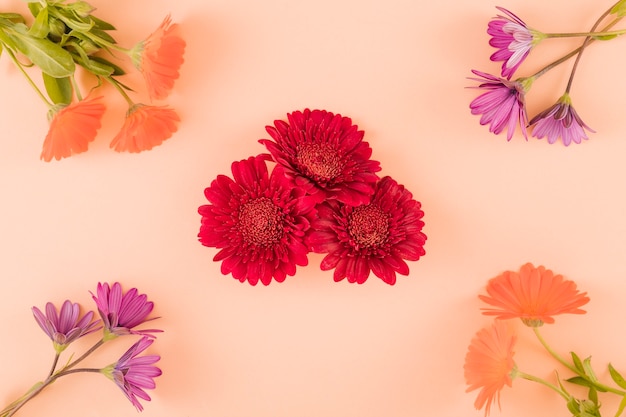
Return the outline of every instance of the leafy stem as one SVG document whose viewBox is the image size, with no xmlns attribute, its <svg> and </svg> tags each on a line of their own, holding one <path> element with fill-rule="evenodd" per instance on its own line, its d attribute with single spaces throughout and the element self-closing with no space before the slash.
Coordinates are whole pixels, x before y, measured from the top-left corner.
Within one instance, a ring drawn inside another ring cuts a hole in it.
<svg viewBox="0 0 626 417">
<path fill-rule="evenodd" d="M 544 379 L 522 372 L 518 370 L 514 370 L 514 374 L 516 377 L 520 377 L 524 379 L 539 383 L 551 389 L 556 392 L 567 401 L 571 401 L 571 396 L 564 390 L 549 382 Z"/>
<path fill-rule="evenodd" d="M 591 366 L 588 359 L 583 362 L 579 360 L 576 360 L 581 363 L 578 366 L 567 361 L 557 352 L 552 349 L 545 340 L 537 327 L 533 327 L 533 331 L 541 344 L 550 354 L 556 360 L 583 380 L 583 383 L 578 385 L 583 385 L 594 388 L 601 392 L 610 392 L 623 397 L 626 397 L 626 391 L 620 390 L 604 384 L 598 381 L 591 369 Z M 571 355 L 577 359 L 577 355 L 573 354 Z"/>
<path fill-rule="evenodd" d="M 19 70 L 25 77 L 27 81 L 36 92 L 43 101 L 50 107 L 53 105 L 49 100 L 37 86 L 32 79 L 24 69 L 22 65 L 17 58 L 12 50 L 5 45 L 4 49 Z"/>
<path fill-rule="evenodd" d="M 60 377 L 79 372 L 100 372 L 100 369 L 90 368 L 85 368 L 75 369 L 73 368 L 97 349 L 104 344 L 105 340 L 101 339 L 96 343 L 82 355 L 77 359 L 55 372 L 56 366 L 57 366 L 60 354 L 56 351 L 51 369 L 45 380 L 37 383 L 23 395 L 3 409 L 0 413 L 0 417 L 11 417 L 29 401 L 35 397 L 47 387 Z"/>
</svg>

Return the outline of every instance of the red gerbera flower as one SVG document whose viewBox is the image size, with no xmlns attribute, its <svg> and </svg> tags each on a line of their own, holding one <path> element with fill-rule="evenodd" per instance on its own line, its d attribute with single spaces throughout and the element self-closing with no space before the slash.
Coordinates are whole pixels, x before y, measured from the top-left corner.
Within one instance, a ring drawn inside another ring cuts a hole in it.
<svg viewBox="0 0 626 417">
<path fill-rule="evenodd" d="M 87 151 L 89 143 L 95 139 L 98 130 L 101 126 L 101 119 L 106 109 L 99 96 L 85 99 L 68 105 L 57 105 L 48 113 L 51 120 L 49 131 L 44 141 L 42 152 L 40 158 L 48 163 L 53 159 L 59 160 L 75 154 Z"/>
<path fill-rule="evenodd" d="M 298 111 L 288 114 L 288 122 L 281 120 L 274 121 L 274 126 L 267 126 L 266 130 L 274 140 L 263 139 L 259 142 L 265 145 L 276 162 L 285 168 L 287 175 L 295 177 L 297 185 L 316 197 L 317 203 L 327 199 L 336 199 L 345 204 L 356 205 L 368 203 L 373 193 L 378 177 L 375 173 L 381 170 L 379 162 L 370 160 L 372 151 L 367 142 L 363 141 L 364 131 L 359 131 L 350 118 L 322 110 L 312 110 L 307 109 L 302 112 Z"/>
<path fill-rule="evenodd" d="M 186 43 L 179 35 L 179 28 L 178 24 L 171 24 L 171 17 L 168 15 L 156 31 L 151 34 L 146 40 L 139 43 L 135 46 L 131 52 L 131 56 L 134 64 L 141 72 L 145 78 L 150 96 L 155 99 L 162 99 L 167 97 L 173 88 L 175 80 L 179 78 L 179 69 L 184 60 L 183 56 Z"/>
<path fill-rule="evenodd" d="M 554 323 L 554 315 L 567 313 L 574 314 L 584 314 L 585 310 L 579 309 L 590 300 L 585 293 L 580 293 L 575 283 L 552 271 L 542 266 L 534 267 L 532 263 L 527 263 L 521 267 L 519 272 L 507 271 L 490 280 L 486 288 L 488 295 L 479 295 L 480 299 L 492 307 L 482 309 L 484 315 L 493 315 L 501 319 L 519 318 L 527 325 L 531 327 L 541 326 L 545 323 Z"/>
<path fill-rule="evenodd" d="M 496 320 L 492 326 L 479 331 L 472 340 L 465 358 L 464 373 L 466 381 L 469 386 L 466 391 L 480 390 L 475 402 L 476 409 L 480 409 L 485 405 L 485 416 L 489 415 L 491 405 L 497 400 L 499 404 L 500 392 L 505 385 L 512 386 L 512 380 L 515 372 L 515 364 L 513 359 L 516 337 L 513 329 L 501 320 Z"/>
<path fill-rule="evenodd" d="M 145 150 L 149 150 L 171 137 L 173 133 L 177 131 L 177 125 L 180 119 L 177 113 L 171 108 L 164 106 L 151 106 L 140 104 L 135 104 L 129 109 L 124 123 L 119 133 L 115 136 L 110 145 L 115 151 L 121 152 L 125 151 L 133 153 L 137 153 Z"/>
<path fill-rule="evenodd" d="M 423 226 L 421 204 L 412 198 L 412 194 L 387 175 L 378 182 L 374 194 L 366 204 L 352 206 L 335 201 L 329 201 L 318 206 L 318 217 L 313 224 L 308 242 L 314 252 L 329 254 L 321 262 L 321 270 L 329 270 L 335 268 L 334 280 L 339 281 L 346 277 L 349 282 L 364 283 L 371 272 L 387 283 L 393 285 L 396 280 L 396 272 L 407 276 L 410 270 L 404 260 L 417 261 L 425 252 L 423 247 L 427 236 L 421 232 Z"/>
<path fill-rule="evenodd" d="M 252 285 L 256 285 L 259 281 L 267 285 L 274 279 L 279 282 L 295 274 L 297 264 L 304 267 L 308 262 L 307 256 L 308 250 L 303 241 L 305 233 L 309 228 L 314 212 L 315 201 L 292 182 L 284 173 L 283 167 L 275 166 L 270 176 L 266 165 L 267 156 L 256 156 L 232 164 L 233 179 L 220 174 L 205 191 L 205 196 L 211 204 L 200 206 L 199 212 L 203 218 L 198 238 L 204 246 L 220 248 L 213 261 L 222 261 L 221 271 L 224 275 L 231 274 L 241 282 L 247 281 Z"/>
</svg>

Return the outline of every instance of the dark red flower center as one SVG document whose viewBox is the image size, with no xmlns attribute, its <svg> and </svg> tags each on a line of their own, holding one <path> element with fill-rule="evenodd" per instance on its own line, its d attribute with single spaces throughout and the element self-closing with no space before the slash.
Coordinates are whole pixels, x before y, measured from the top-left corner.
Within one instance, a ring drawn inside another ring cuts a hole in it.
<svg viewBox="0 0 626 417">
<path fill-rule="evenodd" d="M 347 228 L 350 235 L 354 240 L 357 246 L 367 248 L 378 247 L 385 243 L 389 235 L 389 216 L 378 207 L 374 205 L 357 206 L 348 217 L 348 221 Z"/>
<path fill-rule="evenodd" d="M 337 177 L 342 171 L 342 161 L 335 148 L 327 144 L 317 143 L 303 143 L 298 146 L 296 158 L 300 166 L 304 171 L 307 176 L 317 181 L 328 181 Z"/>
<path fill-rule="evenodd" d="M 260 246 L 266 246 L 274 244 L 282 237 L 284 229 L 283 221 L 282 210 L 269 199 L 265 197 L 260 197 L 247 202 L 240 207 L 238 222 L 238 228 L 245 241 L 248 243 Z"/>
</svg>

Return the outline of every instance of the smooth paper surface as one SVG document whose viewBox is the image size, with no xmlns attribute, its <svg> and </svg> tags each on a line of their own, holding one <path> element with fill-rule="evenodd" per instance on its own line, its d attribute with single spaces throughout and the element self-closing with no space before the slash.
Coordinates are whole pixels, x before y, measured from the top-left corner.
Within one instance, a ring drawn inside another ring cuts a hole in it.
<svg viewBox="0 0 626 417">
<path fill-rule="evenodd" d="M 70 300 L 92 310 L 96 283 L 120 281 L 126 290 L 135 287 L 155 303 L 153 326 L 165 330 L 147 352 L 161 355 L 162 374 L 142 416 L 282 417 L 483 416 L 473 405 L 477 392 L 465 393 L 463 362 L 471 337 L 492 320 L 481 314 L 479 296 L 489 278 L 528 262 L 542 264 L 576 283 L 591 299 L 583 316 L 557 316 L 555 324 L 543 326 L 543 334 L 564 356 L 574 349 L 582 358 L 592 355 L 599 377 L 608 378 L 607 363 L 626 371 L 621 311 L 626 284 L 625 132 L 626 84 L 623 75 L 625 39 L 594 43 L 584 54 L 570 95 L 578 113 L 596 131 L 583 144 L 566 147 L 533 138 L 495 136 L 470 113 L 469 102 L 480 93 L 472 88 L 471 68 L 498 75 L 500 64 L 491 62 L 486 27 L 498 4 L 514 12 L 530 26 L 543 31 L 586 31 L 610 4 L 580 0 L 419 2 L 414 0 L 362 1 L 90 0 L 98 15 L 117 26 L 117 39 L 129 47 L 149 35 L 169 12 L 188 43 L 180 77 L 167 101 L 182 116 L 179 131 L 162 145 L 141 154 L 117 154 L 108 145 L 123 123 L 126 103 L 113 89 L 105 88 L 107 111 L 99 134 L 86 153 L 46 164 L 38 159 L 47 130 L 46 107 L 4 53 L 0 58 L 0 191 L 0 250 L 0 403 L 4 406 L 47 375 L 54 353 L 50 341 L 33 320 L 31 307 Z M 264 126 L 304 108 L 323 109 L 350 117 L 363 131 L 383 171 L 411 191 L 425 211 L 426 255 L 391 287 L 372 275 L 364 285 L 333 282 L 332 271 L 320 271 L 321 254 L 309 254 L 309 264 L 281 284 L 251 286 L 219 273 L 221 264 L 211 261 L 218 250 L 201 246 L 197 240 L 204 189 L 217 175 L 231 175 L 230 163 L 267 151 L 257 140 L 269 137 Z M 137 416 L 135 409 L 111 380 L 91 373 L 65 376 L 25 406 L 17 416 Z M 563 400 L 543 387 L 520 379 L 502 391 L 501 411 L 494 405 L 492 416 L 569 416 Z M 568 372 L 548 358 L 530 331 L 518 323 L 519 339 L 515 359 L 520 369 L 555 382 L 554 368 L 566 378 Z M 530 117 L 553 104 L 564 91 L 571 60 L 536 81 L 526 100 Z M 539 45 L 517 73 L 528 76 L 581 42 L 550 39 Z M 84 366 L 100 367 L 114 362 L 134 340 L 121 338 L 98 351 Z M 0 0 L 0 10 L 28 13 L 23 0 Z M 132 72 L 125 80 L 137 88 L 136 100 L 146 100 L 141 78 Z M 86 336 L 66 351 L 80 353 L 95 341 Z M 86 92 L 94 80 L 78 78 Z M 607 397 L 603 410 L 615 409 L 615 402 Z"/>
</svg>

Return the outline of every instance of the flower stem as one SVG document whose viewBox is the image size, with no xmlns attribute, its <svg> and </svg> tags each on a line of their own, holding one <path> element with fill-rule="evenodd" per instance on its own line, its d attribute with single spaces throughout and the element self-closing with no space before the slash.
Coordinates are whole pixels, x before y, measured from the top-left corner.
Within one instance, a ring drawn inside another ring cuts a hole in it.
<svg viewBox="0 0 626 417">
<path fill-rule="evenodd" d="M 60 353 L 59 352 L 55 352 L 55 356 L 50 370 L 48 376 L 49 377 L 53 374 L 56 368 L 60 355 Z"/>
<path fill-rule="evenodd" d="M 597 26 L 601 20 L 605 18 L 607 14 L 605 13 L 596 23 L 594 27 L 591 32 L 583 32 L 561 33 L 546 33 L 542 34 L 547 38 L 556 38 L 579 37 L 588 37 L 593 38 L 613 36 L 618 36 L 626 34 L 626 29 L 612 31 L 608 31 L 594 32 L 593 31 Z"/>
<path fill-rule="evenodd" d="M 96 368 L 80 368 L 76 369 L 70 369 L 62 371 L 58 372 L 60 373 L 55 374 L 54 379 L 57 379 L 63 376 L 65 376 L 74 373 L 87 372 L 96 373 L 100 373 L 102 369 Z"/>
<path fill-rule="evenodd" d="M 568 60 L 579 53 L 583 47 L 581 46 L 571 51 L 565 55 L 551 63 L 542 68 L 530 77 L 537 78 L 557 66 Z M 611 22 L 600 31 L 605 32 L 619 22 L 623 18 L 619 17 Z M 595 41 L 596 39 L 590 38 L 585 47 Z M 598 22 L 602 20 L 600 19 Z"/>
<path fill-rule="evenodd" d="M 565 92 L 569 93 L 579 63 L 585 48 L 588 46 L 592 39 L 592 36 L 587 36 L 583 41 L 572 68 Z M 591 29 L 591 32 L 595 31 L 595 30 L 606 17 L 610 14 L 613 6 L 605 11 L 600 17 L 594 24 Z"/>
<path fill-rule="evenodd" d="M 79 363 L 96 350 L 105 343 L 105 339 L 100 339 L 100 340 L 93 345 L 93 346 L 77 359 L 66 366 L 62 368 L 63 369 L 59 372 L 63 372 L 72 368 Z"/>
<path fill-rule="evenodd" d="M 36 384 L 33 388 L 22 397 L 19 401 L 13 404 L 15 405 L 7 410 L 8 412 L 5 417 L 10 417 L 12 416 L 29 401 L 36 396 L 47 386 L 52 382 L 51 377 L 49 377 L 42 383 Z M 5 414 L 2 414 L 3 417 L 5 416 Z"/>
<path fill-rule="evenodd" d="M 105 343 L 105 339 L 101 339 L 77 359 L 65 366 L 55 373 L 60 354 L 57 352 L 55 356 L 51 370 L 45 380 L 36 384 L 21 397 L 9 405 L 0 412 L 0 417 L 11 417 L 22 407 L 29 401 L 37 395 L 57 379 L 68 374 L 82 372 L 100 372 L 99 369 L 86 368 L 72 369 L 79 363 Z"/>
<path fill-rule="evenodd" d="M 11 49 L 5 46 L 4 45 L 2 49 L 6 51 L 10 58 L 18 68 L 20 72 L 24 75 L 28 82 L 31 86 L 45 103 L 51 108 L 52 104 L 48 99 L 37 86 L 33 81 L 29 75 L 27 74 L 22 65 L 16 57 Z"/>
<path fill-rule="evenodd" d="M 106 77 L 106 78 L 118 91 L 124 98 L 127 102 L 129 105 L 129 107 L 133 107 L 135 104 L 130 97 L 126 92 L 122 86 L 114 79 L 111 77 Z"/>
<path fill-rule="evenodd" d="M 560 363 L 574 373 L 579 376 L 583 378 L 599 390 L 602 391 L 610 392 L 623 397 L 626 396 L 626 392 L 609 386 L 599 382 L 593 378 L 589 378 L 586 374 L 581 372 L 573 365 L 568 362 L 559 354 L 550 347 L 540 333 L 538 327 L 533 327 L 533 330 L 539 341 L 542 345 L 550 354 L 554 358 Z"/>
<path fill-rule="evenodd" d="M 555 391 L 567 401 L 570 401 L 571 396 L 563 390 L 555 385 L 541 378 L 516 370 L 515 372 L 515 376 L 519 377 L 535 382 L 539 383 Z"/>
<path fill-rule="evenodd" d="M 542 345 L 550 354 L 552 356 L 560 363 L 567 368 L 573 372 L 579 375 L 579 372 L 573 365 L 568 362 L 559 354 L 550 347 L 545 340 L 539 331 L 539 327 L 533 327 L 534 332 L 539 341 Z"/>
</svg>

